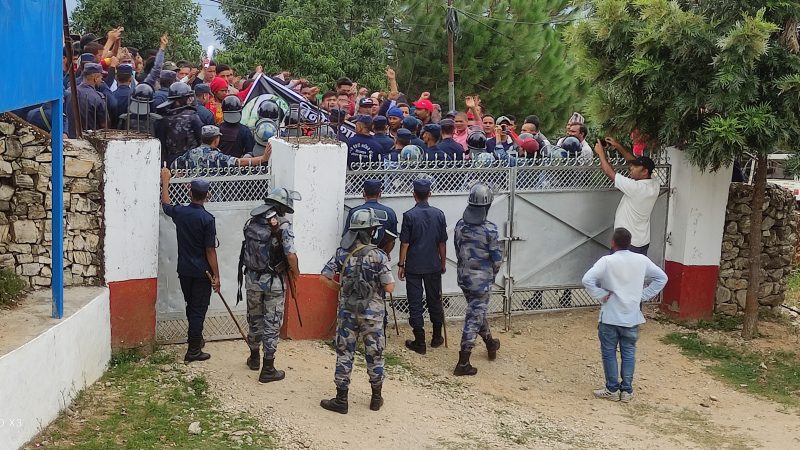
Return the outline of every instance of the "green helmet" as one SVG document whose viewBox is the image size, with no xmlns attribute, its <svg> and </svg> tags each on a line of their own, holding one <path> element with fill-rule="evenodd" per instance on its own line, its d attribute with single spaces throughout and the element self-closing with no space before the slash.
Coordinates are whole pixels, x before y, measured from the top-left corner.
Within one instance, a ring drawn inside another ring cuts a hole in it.
<svg viewBox="0 0 800 450">
<path fill-rule="evenodd" d="M 364 230 L 379 226 L 380 226 L 382 221 L 388 220 L 388 216 L 386 212 L 381 210 L 377 210 L 369 208 L 358 210 L 352 214 L 349 226 L 349 231 Z"/>
<path fill-rule="evenodd" d="M 294 214 L 293 202 L 296 200 L 301 200 L 300 192 L 289 190 L 285 188 L 274 188 L 266 198 L 264 202 L 268 203 L 273 202 L 283 206 L 289 214 Z"/>
</svg>

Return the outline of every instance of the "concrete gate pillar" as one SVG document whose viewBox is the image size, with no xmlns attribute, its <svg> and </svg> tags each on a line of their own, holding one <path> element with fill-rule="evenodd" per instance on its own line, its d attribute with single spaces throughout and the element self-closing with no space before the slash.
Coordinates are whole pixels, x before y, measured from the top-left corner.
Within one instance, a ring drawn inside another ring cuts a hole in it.
<svg viewBox="0 0 800 450">
<path fill-rule="evenodd" d="M 344 217 L 344 205 L 346 174 L 347 148 L 343 145 L 318 143 L 293 145 L 282 140 L 273 139 L 271 161 L 274 187 L 282 187 L 300 192 L 303 200 L 294 202 L 295 212 L 291 218 L 294 232 L 300 272 L 296 296 L 303 322 L 300 326 L 294 300 L 287 294 L 282 335 L 292 339 L 318 339 L 332 336 L 339 295 L 319 282 L 319 275 L 326 262 L 334 255 L 340 241 Z"/>
<path fill-rule="evenodd" d="M 113 348 L 147 348 L 153 344 L 155 337 L 158 264 L 158 240 L 160 197 L 159 175 L 161 154 L 159 141 L 154 139 L 129 139 L 125 140 L 108 140 L 105 146 L 104 213 L 105 218 L 104 253 L 105 280 L 110 291 L 111 343 Z"/>
<path fill-rule="evenodd" d="M 726 207 L 732 167 L 723 168 L 714 173 L 701 171 L 690 163 L 685 153 L 675 148 L 669 148 L 668 152 L 672 167 L 670 185 L 672 198 L 670 202 L 665 259 L 665 271 L 670 279 L 663 293 L 662 311 L 677 319 L 685 320 L 709 318 L 713 312 L 719 268 Z"/>
</svg>

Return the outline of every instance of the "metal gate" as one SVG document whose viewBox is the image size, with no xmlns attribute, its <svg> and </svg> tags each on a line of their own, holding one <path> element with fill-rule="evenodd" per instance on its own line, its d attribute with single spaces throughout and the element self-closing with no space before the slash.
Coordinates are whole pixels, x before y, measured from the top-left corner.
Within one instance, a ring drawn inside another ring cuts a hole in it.
<svg viewBox="0 0 800 450">
<path fill-rule="evenodd" d="M 192 179 L 201 177 L 210 182 L 210 197 L 205 207 L 215 218 L 218 243 L 217 257 L 220 268 L 238 267 L 243 225 L 250 218 L 249 211 L 261 204 L 269 192 L 271 183 L 271 174 L 268 166 L 254 166 L 216 169 L 184 170 L 173 171 L 173 177 L 170 182 L 170 193 L 173 203 L 189 203 L 189 184 Z M 174 223 L 162 211 L 160 215 L 159 232 L 159 260 L 156 340 L 161 343 L 181 343 L 186 341 L 187 325 L 184 302 L 176 272 L 177 262 L 177 243 Z M 239 334 L 218 296 L 213 294 L 205 323 L 204 336 L 209 340 L 237 338 Z M 246 324 L 246 302 L 235 305 L 237 281 L 235 271 L 220 269 L 222 293 L 230 304 L 240 324 Z"/>
<path fill-rule="evenodd" d="M 381 203 L 394 208 L 401 222 L 403 212 L 413 207 L 412 180 L 424 176 L 433 179 L 431 204 L 445 212 L 449 241 L 453 236 L 453 230 L 467 203 L 469 187 L 473 179 L 487 182 L 495 188 L 495 199 L 489 213 L 489 219 L 497 224 L 505 244 L 504 262 L 493 288 L 488 312 L 492 314 L 504 314 L 509 328 L 512 314 L 595 305 L 599 304 L 582 289 L 581 278 L 597 259 L 609 253 L 615 212 L 621 195 L 596 164 L 583 164 L 579 160 L 523 160 L 513 164 L 499 160 L 489 165 L 472 162 L 404 162 L 385 165 L 378 163 L 363 164 L 347 173 L 345 208 L 349 209 L 362 203 L 362 184 L 365 179 L 382 179 L 384 188 Z M 665 155 L 660 157 L 653 176 L 661 182 L 661 192 L 651 216 L 651 240 L 649 257 L 658 264 L 663 263 L 669 193 L 670 167 Z M 466 302 L 456 282 L 453 244 L 448 241 L 448 269 L 443 278 L 443 296 L 446 317 L 464 317 Z M 407 318 L 408 310 L 404 283 L 399 283 L 394 294 L 399 315 Z M 624 174 L 627 168 L 623 159 L 612 161 L 618 172 Z M 399 250 L 398 244 L 390 256 L 393 269 L 397 262 Z"/>
</svg>

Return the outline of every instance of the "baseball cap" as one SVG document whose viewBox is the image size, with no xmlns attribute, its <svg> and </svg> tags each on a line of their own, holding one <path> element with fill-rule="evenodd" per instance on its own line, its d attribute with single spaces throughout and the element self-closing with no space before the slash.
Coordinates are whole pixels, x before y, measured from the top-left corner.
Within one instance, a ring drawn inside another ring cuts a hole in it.
<svg viewBox="0 0 800 450">
<path fill-rule="evenodd" d="M 133 73 L 133 66 L 129 64 L 122 64 L 117 67 L 117 73 L 119 74 L 123 74 L 132 75 Z"/>
<path fill-rule="evenodd" d="M 426 132 L 431 134 L 435 137 L 434 138 L 438 140 L 441 136 L 441 126 L 438 124 L 428 124 L 423 127 L 423 133 Z"/>
<path fill-rule="evenodd" d="M 209 85 L 204 83 L 200 83 L 195 86 L 194 90 L 195 94 L 210 94 L 211 90 Z"/>
<path fill-rule="evenodd" d="M 432 112 L 434 108 L 432 103 L 429 99 L 423 99 L 413 103 L 416 109 L 426 110 Z"/>
<path fill-rule="evenodd" d="M 213 125 L 206 125 L 201 128 L 201 134 L 202 138 L 206 139 L 211 138 L 217 136 L 221 136 L 221 131 L 217 126 Z"/>
<path fill-rule="evenodd" d="M 83 71 L 83 75 L 88 75 L 102 73 L 102 67 L 100 64 L 94 63 L 86 63 L 84 66 Z"/>
<path fill-rule="evenodd" d="M 162 66 L 162 70 L 178 71 L 178 67 L 175 62 L 170 61 L 166 61 Z"/>
<path fill-rule="evenodd" d="M 645 156 L 641 156 L 633 160 L 629 161 L 629 164 L 638 166 L 642 166 L 648 169 L 649 173 L 652 174 L 655 168 L 655 162 L 650 158 Z"/>
<path fill-rule="evenodd" d="M 95 57 L 93 54 L 89 53 L 84 53 L 82 54 L 81 54 L 79 59 L 79 63 L 84 63 L 95 62 Z"/>
<path fill-rule="evenodd" d="M 177 73 L 171 70 L 163 70 L 160 74 L 160 79 L 163 80 L 168 80 L 174 82 L 177 80 Z"/>
<path fill-rule="evenodd" d="M 496 124 L 500 125 L 504 124 L 511 125 L 512 122 L 511 121 L 508 117 L 504 116 L 497 117 Z"/>
<path fill-rule="evenodd" d="M 414 138 L 414 134 L 409 130 L 405 128 L 401 128 L 397 130 L 396 136 L 397 138 L 405 141 L 409 141 Z"/>
<path fill-rule="evenodd" d="M 375 180 L 369 179 L 364 181 L 363 186 L 364 192 L 368 195 L 374 195 L 379 194 L 381 190 L 382 184 L 380 180 Z"/>
<path fill-rule="evenodd" d="M 387 126 L 388 121 L 386 117 L 381 115 L 378 115 L 373 118 L 373 126 L 377 128 L 383 128 Z"/>
<path fill-rule="evenodd" d="M 403 119 L 402 124 L 403 128 L 405 128 L 409 130 L 415 130 L 418 128 L 419 124 L 420 123 L 418 119 L 412 116 L 408 116 Z"/>
<path fill-rule="evenodd" d="M 366 98 L 362 98 L 359 102 L 359 108 L 364 107 L 371 107 L 375 104 L 372 98 L 368 97 L 364 97 Z"/>
<path fill-rule="evenodd" d="M 203 179 L 196 179 L 191 182 L 191 189 L 198 192 L 208 192 L 210 187 L 209 182 Z"/>
<path fill-rule="evenodd" d="M 359 122 L 368 125 L 372 125 L 373 121 L 371 116 L 364 114 L 365 115 L 360 115 L 356 116 L 355 121 L 355 122 Z"/>
<path fill-rule="evenodd" d="M 425 178 L 421 179 L 417 179 L 413 181 L 413 191 L 421 193 L 429 193 L 431 190 L 431 180 Z"/>
<path fill-rule="evenodd" d="M 391 107 L 387 112 L 387 117 L 398 117 L 402 119 L 404 116 L 403 111 L 397 107 Z"/>
<path fill-rule="evenodd" d="M 454 119 L 458 113 L 459 112 L 455 110 L 451 110 L 443 117 L 445 118 Z"/>
</svg>

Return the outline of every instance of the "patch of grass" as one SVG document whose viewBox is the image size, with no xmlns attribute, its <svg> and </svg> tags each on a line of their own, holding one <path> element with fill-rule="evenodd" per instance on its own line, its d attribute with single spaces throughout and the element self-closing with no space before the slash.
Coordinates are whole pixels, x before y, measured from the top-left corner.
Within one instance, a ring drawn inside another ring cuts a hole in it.
<svg viewBox="0 0 800 450">
<path fill-rule="evenodd" d="M 48 448 L 94 450 L 117 448 L 150 450 L 170 448 L 183 449 L 225 449 L 229 448 L 260 449 L 275 447 L 271 437 L 262 431 L 256 419 L 248 415 L 223 412 L 216 400 L 208 396 L 208 383 L 203 376 L 188 377 L 181 366 L 163 373 L 157 365 L 168 362 L 167 356 L 158 353 L 146 359 L 140 359 L 132 352 L 115 353 L 112 366 L 100 381 L 83 392 L 70 407 L 75 414 L 61 416 L 33 441 L 29 448 L 35 448 L 36 444 L 46 440 Z M 199 422 L 203 432 L 197 435 L 189 433 L 188 428 L 192 422 Z M 231 432 L 246 431 L 239 439 L 232 439 Z"/>
<path fill-rule="evenodd" d="M 790 406 L 800 407 L 800 359 L 795 353 L 779 352 L 768 354 L 736 349 L 722 344 L 707 343 L 695 333 L 672 333 L 662 338 L 663 342 L 678 346 L 684 354 L 693 357 L 708 360 L 715 363 L 707 369 L 720 379 L 753 394 Z"/>
<path fill-rule="evenodd" d="M 130 349 L 124 350 L 119 350 L 112 353 L 110 361 L 110 367 L 115 368 L 121 366 L 127 367 L 131 363 L 135 363 L 141 359 L 141 355 L 134 350 Z"/>
<path fill-rule="evenodd" d="M 0 307 L 5 306 L 12 306 L 23 293 L 26 286 L 24 281 L 13 270 L 6 268 L 0 268 Z"/>
<path fill-rule="evenodd" d="M 723 331 L 730 332 L 740 330 L 743 323 L 743 315 L 738 315 L 732 316 L 721 314 L 715 314 L 712 320 L 701 320 L 691 324 L 684 324 L 685 327 L 691 329 Z"/>
<path fill-rule="evenodd" d="M 785 302 L 787 306 L 791 306 L 796 308 L 800 307 L 800 269 L 794 269 L 789 275 L 787 281 L 787 288 L 786 293 Z"/>
<path fill-rule="evenodd" d="M 149 363 L 155 365 L 166 365 L 171 364 L 175 362 L 175 354 L 168 351 L 158 350 L 151 354 L 148 359 Z"/>
</svg>

